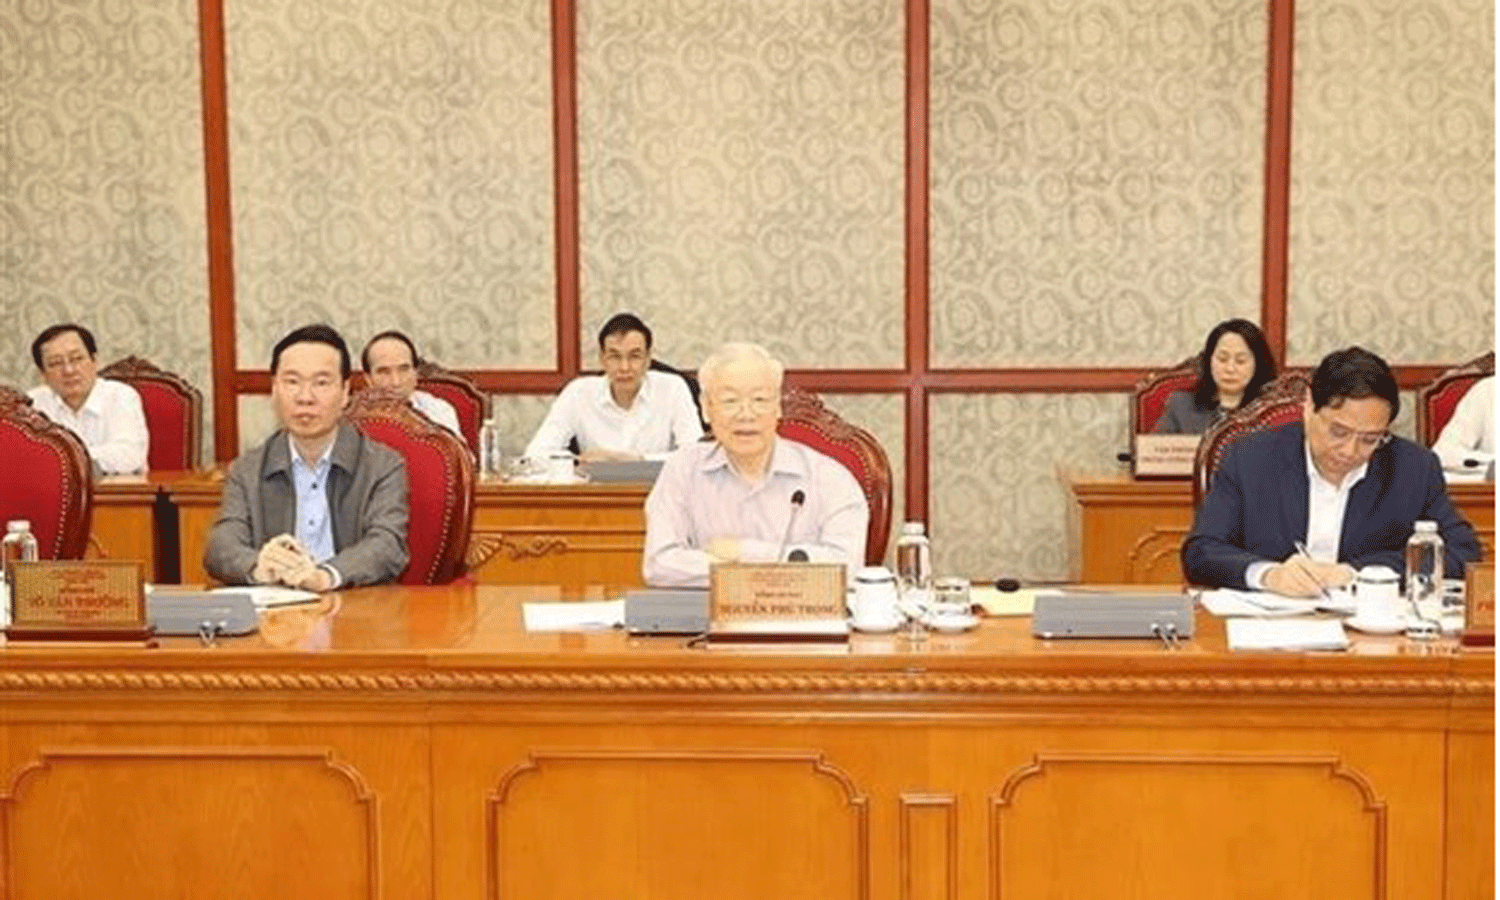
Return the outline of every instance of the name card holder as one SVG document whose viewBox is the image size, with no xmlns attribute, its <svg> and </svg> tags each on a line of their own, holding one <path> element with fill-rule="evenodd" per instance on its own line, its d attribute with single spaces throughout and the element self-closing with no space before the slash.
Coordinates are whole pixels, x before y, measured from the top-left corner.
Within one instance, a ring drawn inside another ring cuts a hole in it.
<svg viewBox="0 0 1500 900">
<path fill-rule="evenodd" d="M 845 609 L 846 585 L 845 566 L 838 563 L 721 563 L 710 568 L 710 642 L 847 642 L 849 630 Z"/>
<path fill-rule="evenodd" d="M 1495 565 L 1491 563 L 1471 563 L 1466 566 L 1465 585 L 1465 625 L 1461 640 L 1461 645 L 1494 647 L 1495 643 Z"/>
<path fill-rule="evenodd" d="M 1201 437 L 1197 435 L 1151 434 L 1139 434 L 1134 436 L 1133 473 L 1135 477 L 1145 479 L 1171 479 L 1188 478 L 1192 476 L 1195 456 Z"/>
<path fill-rule="evenodd" d="M 18 562 L 12 564 L 11 623 L 5 630 L 8 646 L 154 646 L 154 630 L 147 622 L 139 561 L 90 560 Z"/>
</svg>

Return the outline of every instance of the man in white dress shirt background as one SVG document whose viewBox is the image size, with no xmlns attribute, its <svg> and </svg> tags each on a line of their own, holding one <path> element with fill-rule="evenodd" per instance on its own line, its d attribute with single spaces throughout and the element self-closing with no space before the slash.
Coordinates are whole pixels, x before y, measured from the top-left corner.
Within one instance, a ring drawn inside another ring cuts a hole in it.
<svg viewBox="0 0 1500 900">
<path fill-rule="evenodd" d="M 642 573 L 648 584 L 662 586 L 707 586 L 710 566 L 716 562 L 765 562 L 797 557 L 816 562 L 843 562 L 851 573 L 864 562 L 869 505 L 854 476 L 836 461 L 802 444 L 777 437 L 784 366 L 762 347 L 748 343 L 728 343 L 716 351 L 699 370 L 704 406 L 714 441 L 694 443 L 669 456 L 646 502 L 647 531 Z"/>
<path fill-rule="evenodd" d="M 97 377 L 97 346 L 93 334 L 80 324 L 56 324 L 42 331 L 31 344 L 32 357 L 45 383 L 27 392 L 35 408 L 76 434 L 83 441 L 97 470 L 104 474 L 143 474 L 147 468 L 149 434 L 139 393 L 125 383 Z"/>
<path fill-rule="evenodd" d="M 374 336 L 366 345 L 361 356 L 362 366 L 370 383 L 378 387 L 392 389 L 406 397 L 411 406 L 426 415 L 430 420 L 462 438 L 462 434 L 456 411 L 447 401 L 417 388 L 420 358 L 411 339 L 399 330 L 388 330 Z"/>
<path fill-rule="evenodd" d="M 610 318 L 599 332 L 600 363 L 605 374 L 580 376 L 568 384 L 556 399 L 526 449 L 525 456 L 535 460 L 566 449 L 576 438 L 580 461 L 663 459 L 669 451 L 697 442 L 702 435 L 702 424 L 686 380 L 678 374 L 651 370 L 652 332 L 640 318 L 626 312 Z"/>
</svg>

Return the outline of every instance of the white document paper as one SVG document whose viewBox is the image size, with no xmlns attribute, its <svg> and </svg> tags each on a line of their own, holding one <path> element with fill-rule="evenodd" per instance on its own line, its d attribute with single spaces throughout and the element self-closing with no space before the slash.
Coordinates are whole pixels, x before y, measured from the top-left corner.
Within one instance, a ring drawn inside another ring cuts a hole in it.
<svg viewBox="0 0 1500 900">
<path fill-rule="evenodd" d="M 1052 589 L 1041 590 L 1030 588 L 1009 592 L 1003 592 L 990 585 L 973 586 L 970 593 L 971 603 L 978 604 L 987 616 L 1028 616 L 1032 614 L 1036 598 L 1039 593 L 1057 593 Z"/>
<path fill-rule="evenodd" d="M 1307 615 L 1319 610 L 1352 615 L 1355 607 L 1353 599 L 1346 590 L 1336 589 L 1330 592 L 1332 600 L 1292 598 L 1265 591 L 1244 591 L 1232 589 L 1203 590 L 1198 596 L 1199 602 L 1208 612 L 1219 617 L 1248 616 L 1264 618 Z"/>
<path fill-rule="evenodd" d="M 260 609 L 317 601 L 321 599 L 320 595 L 314 592 L 274 585 L 260 585 L 256 586 L 229 586 L 212 589 L 211 593 L 248 593 L 255 608 Z"/>
<path fill-rule="evenodd" d="M 524 628 L 530 632 L 544 632 L 606 630 L 624 625 L 625 600 L 620 599 L 609 601 L 569 602 L 529 602 L 522 605 Z"/>
<path fill-rule="evenodd" d="M 1293 618 L 1272 620 L 1243 618 L 1230 618 L 1226 624 L 1230 650 L 1263 651 L 1286 650 L 1295 651 L 1318 650 L 1343 650 L 1348 648 L 1349 640 L 1339 620 Z"/>
</svg>

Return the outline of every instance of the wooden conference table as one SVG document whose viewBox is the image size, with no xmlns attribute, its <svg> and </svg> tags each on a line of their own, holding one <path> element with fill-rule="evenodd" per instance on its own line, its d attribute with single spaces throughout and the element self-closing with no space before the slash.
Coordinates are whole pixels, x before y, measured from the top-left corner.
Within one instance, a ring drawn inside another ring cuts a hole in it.
<svg viewBox="0 0 1500 900">
<path fill-rule="evenodd" d="M 474 579 L 487 584 L 551 584 L 580 587 L 589 583 L 639 584 L 645 527 L 643 507 L 649 484 L 613 484 L 566 486 L 520 485 L 485 480 L 478 485 L 474 526 L 467 556 Z M 219 471 L 155 473 L 102 479 L 96 488 L 91 556 L 147 560 L 147 579 L 200 583 L 209 580 L 202 566 L 203 548 L 219 508 L 223 484 Z M 164 506 L 167 519 L 164 523 L 156 509 Z"/>
<path fill-rule="evenodd" d="M 620 633 L 527 634 L 520 627 L 520 602 L 562 597 L 560 588 L 370 588 L 264 614 L 260 633 L 206 649 L 177 638 L 154 650 L 0 649 L 0 893 L 13 898 L 602 898 L 877 898 L 1478 898 L 1493 894 L 1494 654 L 1366 636 L 1344 654 L 1230 654 L 1220 622 L 1202 617 L 1198 636 L 1175 652 L 1146 641 L 1040 642 L 1029 637 L 1025 618 L 987 620 L 977 631 L 909 645 L 891 636 L 857 636 L 847 647 L 688 649 L 680 638 L 632 638 Z"/>
<path fill-rule="evenodd" d="M 1072 490 L 1081 508 L 1081 582 L 1126 584 L 1183 583 L 1179 552 L 1194 519 L 1191 483 L 1184 480 L 1137 480 L 1124 475 L 1113 477 L 1071 477 Z M 1448 484 L 1450 499 L 1476 530 L 1487 560 L 1495 559 L 1495 499 L 1493 482 Z"/>
</svg>

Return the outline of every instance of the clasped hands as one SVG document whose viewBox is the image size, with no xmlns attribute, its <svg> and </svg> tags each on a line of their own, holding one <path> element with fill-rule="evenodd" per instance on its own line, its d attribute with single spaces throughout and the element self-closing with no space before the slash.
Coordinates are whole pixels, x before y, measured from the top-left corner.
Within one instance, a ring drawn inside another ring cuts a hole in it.
<svg viewBox="0 0 1500 900">
<path fill-rule="evenodd" d="M 329 573 L 319 566 L 305 546 L 292 535 L 280 534 L 267 541 L 259 551 L 251 576 L 253 582 L 263 584 L 279 583 L 290 587 L 319 592 L 330 590 L 332 586 L 332 579 Z"/>
<path fill-rule="evenodd" d="M 1281 595 L 1295 597 L 1318 597 L 1327 589 L 1344 586 L 1351 582 L 1355 571 L 1347 564 L 1316 561 L 1300 553 L 1296 553 L 1264 572 L 1263 585 L 1268 590 Z"/>
</svg>

